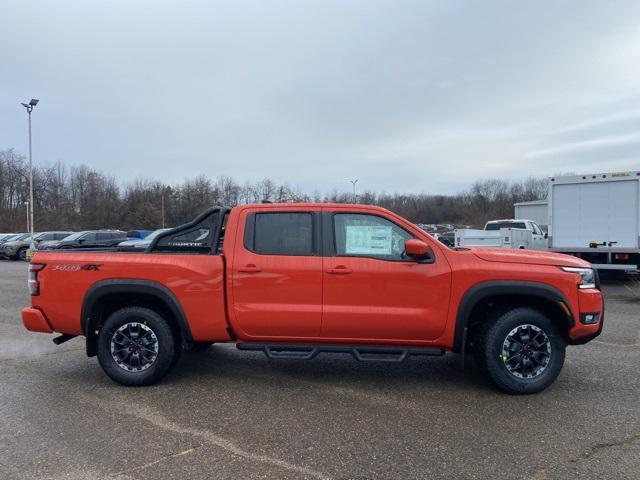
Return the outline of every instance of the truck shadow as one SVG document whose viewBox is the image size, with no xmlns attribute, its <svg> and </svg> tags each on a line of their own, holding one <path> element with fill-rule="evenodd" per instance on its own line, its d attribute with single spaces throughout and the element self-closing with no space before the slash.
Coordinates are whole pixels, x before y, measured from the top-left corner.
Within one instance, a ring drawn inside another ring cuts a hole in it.
<svg viewBox="0 0 640 480">
<path fill-rule="evenodd" d="M 270 360 L 260 352 L 241 352 L 231 346 L 219 345 L 202 351 L 186 352 L 179 363 L 165 382 L 176 383 L 207 377 L 235 377 L 239 375 L 254 378 L 258 381 L 264 381 L 331 383 L 361 383 L 390 387 L 433 383 L 443 387 L 495 391 L 468 359 L 463 371 L 458 355 L 448 354 L 441 357 L 413 357 L 401 363 L 376 361 L 361 362 L 346 354 L 322 353 L 312 360 L 278 359 Z"/>
</svg>

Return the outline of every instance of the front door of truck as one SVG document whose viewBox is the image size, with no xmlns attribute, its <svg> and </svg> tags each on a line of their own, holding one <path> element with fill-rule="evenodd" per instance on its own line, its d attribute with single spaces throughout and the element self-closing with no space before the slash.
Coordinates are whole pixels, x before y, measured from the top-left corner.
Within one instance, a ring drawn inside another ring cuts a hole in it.
<svg viewBox="0 0 640 480">
<path fill-rule="evenodd" d="M 544 235 L 544 233 L 538 225 L 534 222 L 528 222 L 530 228 L 532 232 L 532 244 L 530 248 L 538 250 L 543 250 L 547 248 L 547 240 Z"/>
<path fill-rule="evenodd" d="M 322 260 L 319 242 L 319 212 L 301 211 L 286 209 L 275 211 L 271 208 L 264 211 L 258 210 L 241 212 L 239 232 L 236 237 L 235 253 L 231 267 L 232 279 L 232 311 L 234 328 L 244 337 L 256 339 L 291 339 L 318 338 L 320 331 L 322 300 Z"/>
<path fill-rule="evenodd" d="M 404 342 L 435 339 L 441 335 L 446 325 L 451 284 L 450 268 L 443 254 L 435 247 L 433 263 L 421 263 L 406 257 L 404 253 L 404 241 L 415 236 L 409 230 L 382 216 L 359 212 L 335 211 L 325 213 L 323 217 L 323 237 L 327 250 L 324 260 L 322 336 L 327 339 L 358 342 L 379 341 Z"/>
</svg>

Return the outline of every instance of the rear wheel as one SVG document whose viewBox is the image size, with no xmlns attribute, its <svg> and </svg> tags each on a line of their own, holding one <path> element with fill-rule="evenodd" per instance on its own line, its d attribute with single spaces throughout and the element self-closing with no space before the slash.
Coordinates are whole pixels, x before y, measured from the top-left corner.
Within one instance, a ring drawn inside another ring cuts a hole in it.
<svg viewBox="0 0 640 480">
<path fill-rule="evenodd" d="M 176 338 L 168 322 L 160 315 L 151 309 L 140 307 L 127 307 L 115 312 L 108 317 L 101 328 L 98 335 L 98 357 L 100 365 L 108 376 L 113 380 L 123 385 L 132 386 L 150 385 L 159 381 L 165 376 L 178 357 L 178 353 Z"/>
<path fill-rule="evenodd" d="M 486 376 L 502 391 L 512 394 L 523 394 L 536 393 L 543 390 L 552 384 L 558 376 L 563 365 L 565 356 L 566 341 L 551 320 L 539 311 L 528 307 L 518 307 L 500 314 L 493 322 L 486 325 L 480 332 L 475 351 L 477 364 Z"/>
<path fill-rule="evenodd" d="M 23 261 L 27 261 L 27 248 L 25 247 L 21 248 L 20 248 L 17 253 L 17 258 Z"/>
</svg>

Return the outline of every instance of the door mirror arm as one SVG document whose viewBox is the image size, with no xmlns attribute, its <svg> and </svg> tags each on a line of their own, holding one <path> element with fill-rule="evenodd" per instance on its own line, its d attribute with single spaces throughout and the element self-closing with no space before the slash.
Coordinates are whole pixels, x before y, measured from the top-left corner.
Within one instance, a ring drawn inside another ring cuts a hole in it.
<svg viewBox="0 0 640 480">
<path fill-rule="evenodd" d="M 410 256 L 409 257 L 416 261 L 418 263 L 425 264 L 429 264 L 434 263 L 435 259 L 435 256 L 432 248 L 430 246 L 428 250 L 428 251 L 422 255 Z"/>
</svg>

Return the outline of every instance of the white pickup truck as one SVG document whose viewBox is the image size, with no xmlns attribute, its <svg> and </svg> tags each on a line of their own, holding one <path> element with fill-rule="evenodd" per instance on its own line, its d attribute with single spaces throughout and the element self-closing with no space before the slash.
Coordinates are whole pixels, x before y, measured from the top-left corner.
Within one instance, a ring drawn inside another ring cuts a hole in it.
<svg viewBox="0 0 640 480">
<path fill-rule="evenodd" d="M 530 249 L 541 250 L 547 250 L 547 234 L 542 231 L 538 224 L 530 220 L 517 219 L 507 219 L 503 220 L 494 220 L 487 222 L 483 230 L 473 229 L 459 229 L 455 231 L 455 246 L 461 247 L 468 246 L 475 246 L 501 248 Z"/>
</svg>

